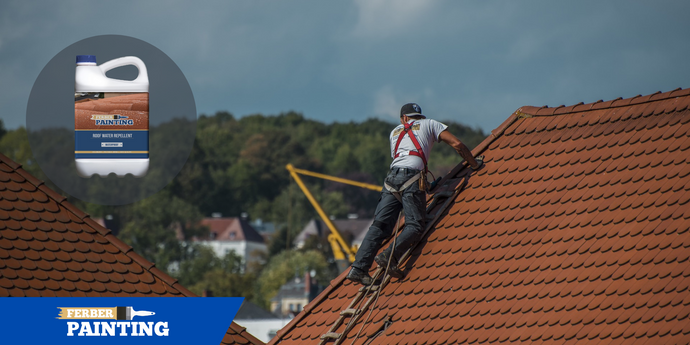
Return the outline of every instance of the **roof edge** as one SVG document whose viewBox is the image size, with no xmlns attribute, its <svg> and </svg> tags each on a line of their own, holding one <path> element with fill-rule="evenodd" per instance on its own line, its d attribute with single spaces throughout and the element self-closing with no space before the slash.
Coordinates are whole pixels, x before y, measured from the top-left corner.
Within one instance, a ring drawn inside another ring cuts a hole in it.
<svg viewBox="0 0 690 345">
<path fill-rule="evenodd" d="M 95 222 L 88 214 L 82 211 L 68 201 L 66 197 L 58 193 L 50 188 L 42 181 L 23 169 L 21 165 L 17 163 L 2 153 L 0 153 L 0 162 L 5 163 L 17 173 L 53 200 L 106 239 L 128 257 L 165 283 L 187 297 L 196 297 L 198 296 L 180 284 L 177 279 L 173 278 L 159 269 L 155 268 L 155 264 L 150 262 L 137 253 L 133 251 L 132 247 L 128 245 L 112 234 L 111 230 L 108 229 Z"/>
<path fill-rule="evenodd" d="M 659 91 L 643 96 L 639 94 L 633 97 L 623 99 L 622 97 L 607 101 L 599 100 L 586 104 L 582 102 L 569 106 L 562 105 L 554 107 L 542 106 L 543 107 L 529 106 L 524 106 L 520 108 L 522 113 L 532 116 L 549 116 L 578 113 L 594 110 L 616 108 L 665 100 L 673 98 L 686 96 L 690 95 L 690 88 L 685 89 L 679 88 L 663 93 Z"/>
<path fill-rule="evenodd" d="M 255 337 L 250 333 L 246 331 L 246 328 L 232 321 L 230 326 L 228 327 L 230 328 L 238 334 L 244 337 L 248 340 L 254 344 L 264 344 L 263 342 Z"/>
</svg>

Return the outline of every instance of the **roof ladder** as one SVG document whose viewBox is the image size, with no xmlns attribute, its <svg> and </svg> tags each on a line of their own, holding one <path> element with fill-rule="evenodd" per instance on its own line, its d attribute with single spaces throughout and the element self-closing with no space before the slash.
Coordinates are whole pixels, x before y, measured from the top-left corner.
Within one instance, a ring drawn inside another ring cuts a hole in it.
<svg viewBox="0 0 690 345">
<path fill-rule="evenodd" d="M 349 332 L 357 323 L 362 315 L 369 309 L 385 286 L 389 283 L 391 278 L 390 274 L 384 274 L 385 267 L 378 267 L 375 271 L 373 277 L 373 281 L 377 281 L 382 275 L 383 277 L 379 285 L 373 285 L 366 287 L 361 287 L 349 305 L 345 309 L 341 311 L 339 316 L 327 332 L 320 337 L 319 345 L 324 345 L 329 342 L 335 340 L 334 345 L 341 345 L 346 338 Z M 464 188 L 467 184 L 471 170 L 463 176 L 463 180 L 452 190 L 436 193 L 427 210 L 427 216 L 433 218 L 427 222 L 426 228 L 422 236 L 422 239 L 439 219 L 442 214 L 450 205 L 455 198 Z M 416 245 L 406 251 L 398 263 L 403 264 L 411 254 L 416 247 Z M 341 334 L 336 332 L 349 317 L 349 319 L 344 329 Z M 437 211 L 431 215 L 431 213 L 441 202 L 445 197 L 445 200 Z M 368 294 L 368 298 L 359 308 L 358 306 Z"/>
<path fill-rule="evenodd" d="M 382 289 L 390 280 L 390 275 L 386 275 L 379 285 L 374 285 L 367 287 L 361 287 L 347 308 L 341 311 L 340 315 L 333 325 L 330 327 L 329 331 L 320 337 L 319 345 L 323 345 L 332 340 L 335 340 L 334 345 L 339 345 L 346 339 L 349 332 L 355 325 L 359 319 L 375 300 Z M 373 278 L 375 282 L 383 273 L 383 268 L 378 267 L 374 273 Z M 347 319 L 349 319 L 345 328 L 341 334 L 336 332 Z M 358 308 L 365 297 L 367 297 L 363 304 Z"/>
</svg>

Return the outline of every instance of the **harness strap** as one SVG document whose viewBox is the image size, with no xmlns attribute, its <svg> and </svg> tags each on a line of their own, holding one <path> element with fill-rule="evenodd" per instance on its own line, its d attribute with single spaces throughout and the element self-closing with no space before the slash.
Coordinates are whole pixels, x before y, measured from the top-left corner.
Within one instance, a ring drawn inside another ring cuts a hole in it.
<svg viewBox="0 0 690 345">
<path fill-rule="evenodd" d="M 417 151 L 409 151 L 407 154 L 420 157 L 422 159 L 424 166 L 424 172 L 428 171 L 427 162 L 426 158 L 420 145 L 416 137 L 416 136 L 412 130 L 412 126 L 414 125 L 415 121 L 409 123 L 405 123 L 402 131 L 399 135 L 395 147 L 395 157 L 393 158 L 397 158 L 401 155 L 398 152 L 399 146 L 406 133 L 410 138 Z"/>
<path fill-rule="evenodd" d="M 398 189 L 396 189 L 384 181 L 384 187 L 395 196 L 398 201 L 402 202 L 402 192 L 405 190 L 415 182 L 420 179 L 421 175 L 422 177 L 423 172 L 420 172 L 412 177 L 408 180 Z"/>
</svg>

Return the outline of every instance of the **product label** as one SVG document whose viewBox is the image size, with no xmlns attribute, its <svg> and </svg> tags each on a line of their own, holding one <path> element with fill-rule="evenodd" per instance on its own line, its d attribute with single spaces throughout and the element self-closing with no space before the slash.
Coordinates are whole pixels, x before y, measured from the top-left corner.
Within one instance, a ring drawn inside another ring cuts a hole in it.
<svg viewBox="0 0 690 345">
<path fill-rule="evenodd" d="M 90 159 L 97 158 L 119 159 L 144 158 L 149 158 L 148 115 L 149 106 L 148 93 L 75 93 L 75 158 Z"/>
</svg>

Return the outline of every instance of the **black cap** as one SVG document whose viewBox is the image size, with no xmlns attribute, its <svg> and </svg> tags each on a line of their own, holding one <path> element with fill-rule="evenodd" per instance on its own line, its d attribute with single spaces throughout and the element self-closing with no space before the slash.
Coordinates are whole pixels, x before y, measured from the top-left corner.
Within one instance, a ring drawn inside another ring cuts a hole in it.
<svg viewBox="0 0 690 345">
<path fill-rule="evenodd" d="M 424 117 L 426 116 L 422 115 L 422 110 L 421 108 L 418 104 L 414 103 L 409 103 L 407 104 L 406 104 L 401 108 L 400 117 L 403 117 L 404 115 L 411 116 L 420 116 L 426 118 Z"/>
</svg>

